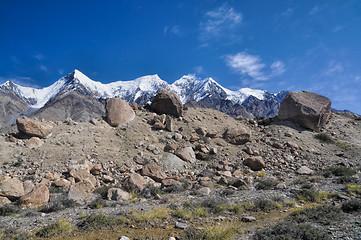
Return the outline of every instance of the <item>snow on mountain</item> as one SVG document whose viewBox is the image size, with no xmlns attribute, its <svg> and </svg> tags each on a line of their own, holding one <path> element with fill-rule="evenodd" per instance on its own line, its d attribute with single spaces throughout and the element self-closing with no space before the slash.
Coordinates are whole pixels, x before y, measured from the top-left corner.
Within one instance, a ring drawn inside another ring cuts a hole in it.
<svg viewBox="0 0 361 240">
<path fill-rule="evenodd" d="M 20 86 L 11 82 L 7 82 L 1 85 L 2 89 L 7 89 L 11 90 L 17 95 L 25 101 L 33 108 L 41 108 L 56 95 L 65 93 L 69 91 L 78 89 L 79 91 L 85 89 L 95 97 L 105 99 L 116 96 L 124 99 L 129 102 L 136 101 L 140 99 L 145 100 L 149 100 L 143 96 L 152 96 L 162 89 L 169 89 L 175 92 L 180 98 L 183 103 L 193 100 L 198 102 L 205 98 L 219 98 L 232 101 L 240 104 L 244 102 L 249 96 L 253 96 L 260 100 L 264 99 L 268 92 L 262 90 L 258 90 L 247 88 L 242 88 L 235 92 L 223 87 L 210 77 L 202 80 L 193 75 L 185 75 L 170 85 L 157 75 L 151 75 L 145 76 L 129 81 L 119 81 L 106 84 L 92 80 L 78 70 L 74 70 L 73 72 L 62 78 L 50 86 L 40 89 Z"/>
</svg>

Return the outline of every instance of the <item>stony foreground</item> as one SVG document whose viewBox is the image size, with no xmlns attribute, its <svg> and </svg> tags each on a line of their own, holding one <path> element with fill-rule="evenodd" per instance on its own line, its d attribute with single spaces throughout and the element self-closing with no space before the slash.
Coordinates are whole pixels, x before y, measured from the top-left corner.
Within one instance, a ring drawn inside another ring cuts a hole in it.
<svg viewBox="0 0 361 240">
<path fill-rule="evenodd" d="M 47 132 L 42 135 L 26 136 L 13 128 L 7 129 L 0 139 L 0 206 L 0 226 L 2 239 L 35 239 L 39 238 L 86 239 L 118 239 L 123 235 L 133 239 L 169 239 L 173 237 L 181 239 L 265 239 L 265 235 L 277 240 L 282 232 L 297 239 L 306 234 L 311 239 L 357 239 L 361 237 L 360 201 L 361 191 L 360 181 L 361 123 L 357 116 L 349 114 L 334 114 L 320 133 L 310 131 L 286 121 L 263 119 L 256 120 L 236 119 L 214 110 L 190 108 L 181 116 L 156 114 L 146 109 L 135 107 L 135 119 L 126 124 L 112 127 L 102 119 L 95 119 L 85 123 L 78 123 L 69 119 L 63 122 L 43 122 Z"/>
</svg>

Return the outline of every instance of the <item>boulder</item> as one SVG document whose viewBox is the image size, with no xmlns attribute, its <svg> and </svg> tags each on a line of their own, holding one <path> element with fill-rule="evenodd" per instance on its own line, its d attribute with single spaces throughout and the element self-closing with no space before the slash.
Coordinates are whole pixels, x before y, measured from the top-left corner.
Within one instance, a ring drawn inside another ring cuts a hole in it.
<svg viewBox="0 0 361 240">
<path fill-rule="evenodd" d="M 83 205 L 90 201 L 91 197 L 91 193 L 84 191 L 83 186 L 82 186 L 78 184 L 73 184 L 72 186 L 71 184 L 68 194 L 68 199 L 73 200 L 79 204 Z"/>
<path fill-rule="evenodd" d="M 73 168 L 69 173 L 72 178 L 73 176 L 76 181 L 77 182 L 88 181 L 95 187 L 97 183 L 97 181 L 95 177 L 91 174 L 90 173 L 87 169 L 79 168 Z"/>
<path fill-rule="evenodd" d="M 327 122 L 331 115 L 331 101 L 329 98 L 319 95 L 315 93 L 304 91 L 299 92 L 289 92 L 287 96 L 283 100 L 280 105 L 280 108 L 277 117 L 281 120 L 287 120 L 300 125 L 301 126 L 318 132 Z"/>
<path fill-rule="evenodd" d="M 47 123 L 39 121 L 34 120 L 26 117 L 21 117 L 23 118 L 17 118 L 16 121 L 17 127 L 19 132 L 29 136 L 43 138 L 45 138 L 50 135 L 52 130 L 53 126 Z"/>
<path fill-rule="evenodd" d="M 27 147 L 32 148 L 37 148 L 41 147 L 44 143 L 43 140 L 39 139 L 41 138 L 35 137 L 31 137 L 25 144 Z"/>
<path fill-rule="evenodd" d="M 132 197 L 133 196 L 129 193 L 118 188 L 110 188 L 108 191 L 107 196 L 108 200 L 122 201 L 126 200 L 130 200 Z"/>
<path fill-rule="evenodd" d="M 187 162 L 194 163 L 196 157 L 192 147 L 183 147 L 185 148 L 181 148 L 176 151 L 175 154 L 177 156 L 183 160 Z"/>
<path fill-rule="evenodd" d="M 166 118 L 166 124 L 165 126 L 166 130 L 171 131 L 169 132 L 173 132 L 175 129 L 175 125 L 174 121 L 171 116 L 167 115 Z"/>
<path fill-rule="evenodd" d="M 8 198 L 4 197 L 1 197 L 0 195 L 0 206 L 3 206 L 7 204 L 10 204 L 11 202 Z"/>
<path fill-rule="evenodd" d="M 6 197 L 10 199 L 11 200 L 15 200 L 25 194 L 23 184 L 18 178 L 6 176 L 1 176 L 0 179 L 0 196 Z"/>
<path fill-rule="evenodd" d="M 142 174 L 143 176 L 147 176 L 158 182 L 160 182 L 167 177 L 163 172 L 159 166 L 155 164 L 147 164 L 143 166 L 142 170 Z"/>
<path fill-rule="evenodd" d="M 303 175 L 309 175 L 313 173 L 313 170 L 312 170 L 306 166 L 301 166 L 297 171 L 298 174 Z"/>
<path fill-rule="evenodd" d="M 128 123 L 134 119 L 135 118 L 135 114 L 132 108 L 123 100 L 119 98 L 115 97 L 108 100 L 106 104 L 106 119 L 108 123 L 112 126 L 116 126 L 121 125 Z"/>
<path fill-rule="evenodd" d="M 167 170 L 172 171 L 184 171 L 187 164 L 187 163 L 175 155 L 170 153 L 165 153 L 160 160 L 160 165 L 164 166 Z"/>
<path fill-rule="evenodd" d="M 35 208 L 43 206 L 49 201 L 49 190 L 47 186 L 43 184 L 37 184 L 39 185 L 35 185 L 32 191 L 25 195 L 20 198 L 20 204 L 25 208 Z"/>
<path fill-rule="evenodd" d="M 253 156 L 248 158 L 244 161 L 244 165 L 248 166 L 251 170 L 256 171 L 257 171 L 261 170 L 267 166 L 265 164 L 262 157 L 260 156 Z"/>
<path fill-rule="evenodd" d="M 236 127 L 227 129 L 225 133 L 224 134 L 224 139 L 228 142 L 235 145 L 240 145 L 251 141 L 251 133 L 249 129 L 244 126 L 240 126 Z"/>
<path fill-rule="evenodd" d="M 183 105 L 181 101 L 178 96 L 174 93 L 170 91 L 166 90 L 163 90 L 157 94 L 154 98 L 150 106 L 153 111 L 159 114 L 167 114 L 171 115 L 175 117 L 180 117 L 184 115 Z"/>
<path fill-rule="evenodd" d="M 137 191 L 141 192 L 144 189 L 148 182 L 139 174 L 138 173 L 134 173 L 124 179 L 122 186 L 124 186 L 125 189 L 129 191 Z"/>
</svg>

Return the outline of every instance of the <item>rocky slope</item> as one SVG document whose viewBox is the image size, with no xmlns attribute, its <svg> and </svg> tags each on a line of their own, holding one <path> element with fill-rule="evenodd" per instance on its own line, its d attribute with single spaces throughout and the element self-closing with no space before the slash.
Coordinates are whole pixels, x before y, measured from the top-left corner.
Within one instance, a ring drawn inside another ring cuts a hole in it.
<svg viewBox="0 0 361 240">
<path fill-rule="evenodd" d="M 361 125 L 358 116 L 334 113 L 320 134 L 313 132 L 287 121 L 253 120 L 235 118 L 213 109 L 188 108 L 181 117 L 158 115 L 142 107 L 135 111 L 135 119 L 125 125 L 112 127 L 102 119 L 93 119 L 89 122 L 76 122 L 70 119 L 64 121 L 42 122 L 52 126 L 51 133 L 46 139 L 30 138 L 18 133 L 5 132 L 0 139 L 0 170 L 1 176 L 0 199 L 11 204 L 1 208 L 0 228 L 6 240 L 13 236 L 26 238 L 56 237 L 64 239 L 118 239 L 123 235 L 136 239 L 177 237 L 181 239 L 220 239 L 225 235 L 225 239 L 257 239 L 256 229 L 281 221 L 296 209 L 301 209 L 315 203 L 323 205 L 333 204 L 343 220 L 324 225 L 311 222 L 313 232 L 315 227 L 319 233 L 326 232 L 327 239 L 356 239 L 359 235 L 360 214 L 340 211 L 340 205 L 361 197 L 360 177 Z M 44 207 L 27 209 L 34 187 L 44 185 L 50 190 L 50 197 L 35 198 Z M 4 181 L 22 182 L 17 190 L 18 197 L 6 191 Z M 17 205 L 25 209 L 15 211 Z M 93 232 L 84 235 L 84 230 Z"/>
</svg>

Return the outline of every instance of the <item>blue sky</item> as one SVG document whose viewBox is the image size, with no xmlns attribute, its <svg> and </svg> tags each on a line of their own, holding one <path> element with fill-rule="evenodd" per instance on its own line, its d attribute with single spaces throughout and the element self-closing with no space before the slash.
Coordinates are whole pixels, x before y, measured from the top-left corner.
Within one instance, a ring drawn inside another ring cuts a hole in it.
<svg viewBox="0 0 361 240">
<path fill-rule="evenodd" d="M 151 0 L 85 1 L 45 1 L 35 0 L 29 1 L 1 0 L 0 8 L 0 84 L 10 79 L 18 83 L 29 86 L 42 87 L 49 85 L 76 68 L 94 80 L 105 83 L 121 80 L 131 80 L 144 75 L 157 74 L 163 79 L 171 83 L 186 74 L 195 74 L 202 78 L 212 77 L 223 86 L 233 90 L 243 87 L 263 89 L 273 92 L 284 90 L 308 90 L 327 96 L 333 101 L 333 107 L 339 109 L 347 109 L 361 114 L 361 1 L 357 0 L 298 1 L 242 0 L 233 1 L 199 0 L 180 1 L 174 0 L 155 1 Z"/>
</svg>

